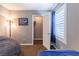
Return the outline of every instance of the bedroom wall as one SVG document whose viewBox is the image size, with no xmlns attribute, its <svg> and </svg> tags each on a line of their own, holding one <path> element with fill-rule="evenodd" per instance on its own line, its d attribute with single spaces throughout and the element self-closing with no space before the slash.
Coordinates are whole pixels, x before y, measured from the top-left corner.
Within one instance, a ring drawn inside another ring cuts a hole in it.
<svg viewBox="0 0 79 59">
<path fill-rule="evenodd" d="M 5 25 L 5 23 L 7 19 L 8 18 L 10 13 L 9 10 L 8 10 L 2 6 L 0 4 L 0 36 L 8 36 L 8 31 L 6 30 L 8 30 Z"/>
<path fill-rule="evenodd" d="M 18 41 L 22 44 L 32 44 L 32 40 L 33 42 L 32 37 L 32 15 L 39 15 L 41 14 L 37 11 L 34 10 L 30 11 L 11 11 L 11 15 L 14 16 L 15 23 L 17 23 L 17 27 L 16 31 L 12 30 L 12 38 Z M 18 23 L 18 18 L 20 18 L 23 17 L 28 18 L 28 25 L 26 26 L 19 26 Z M 43 13 L 45 11 L 39 11 Z"/>
<path fill-rule="evenodd" d="M 6 34 L 6 29 L 4 25 L 4 22 L 5 18 L 4 17 L 0 15 L 0 36 L 6 36 L 7 32 Z"/>
<path fill-rule="evenodd" d="M 68 37 L 68 42 L 67 40 L 68 44 L 67 47 L 68 49 L 72 49 L 79 50 L 79 3 L 75 4 L 77 3 L 73 3 L 71 4 L 67 4 L 67 14 L 68 12 L 67 16 L 68 28 L 67 26 L 68 30 L 68 35 L 67 33 Z"/>
<path fill-rule="evenodd" d="M 2 6 L 0 4 L 0 15 L 7 18 L 10 16 L 10 11 Z"/>
</svg>

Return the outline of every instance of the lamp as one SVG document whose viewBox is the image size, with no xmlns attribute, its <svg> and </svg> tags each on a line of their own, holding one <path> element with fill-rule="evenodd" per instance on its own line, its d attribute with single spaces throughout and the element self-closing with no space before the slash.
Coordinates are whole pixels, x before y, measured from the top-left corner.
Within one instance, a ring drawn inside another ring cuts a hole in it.
<svg viewBox="0 0 79 59">
<path fill-rule="evenodd" d="M 12 28 L 13 26 L 14 28 L 14 23 L 12 19 L 10 18 L 9 17 L 7 21 L 6 19 L 6 24 L 5 24 L 8 30 L 9 36 L 9 38 L 11 38 L 11 34 L 12 30 L 11 32 Z"/>
<path fill-rule="evenodd" d="M 11 38 L 11 22 L 13 22 L 9 19 L 5 21 L 5 25 L 9 38 Z"/>
<path fill-rule="evenodd" d="M 9 36 L 11 39 L 11 20 L 8 20 L 9 24 Z"/>
</svg>

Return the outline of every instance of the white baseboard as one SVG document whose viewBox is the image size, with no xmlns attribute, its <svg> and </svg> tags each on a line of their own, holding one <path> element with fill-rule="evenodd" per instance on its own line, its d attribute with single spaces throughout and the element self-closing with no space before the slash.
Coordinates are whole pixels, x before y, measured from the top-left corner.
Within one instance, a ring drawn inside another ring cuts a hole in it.
<svg viewBox="0 0 79 59">
<path fill-rule="evenodd" d="M 39 39 L 37 40 L 41 40 L 43 39 Z M 33 39 L 36 40 L 38 39 Z"/>
<path fill-rule="evenodd" d="M 34 45 L 32 44 L 19 44 L 22 45 Z"/>
<path fill-rule="evenodd" d="M 33 40 L 43 40 L 43 38 L 36 38 Z"/>
</svg>

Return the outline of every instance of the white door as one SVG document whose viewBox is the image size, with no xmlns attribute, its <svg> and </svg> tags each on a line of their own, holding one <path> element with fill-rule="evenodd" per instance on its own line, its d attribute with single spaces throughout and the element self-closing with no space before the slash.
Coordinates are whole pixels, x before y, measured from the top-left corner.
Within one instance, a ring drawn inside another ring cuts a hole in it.
<svg viewBox="0 0 79 59">
<path fill-rule="evenodd" d="M 50 35 L 51 31 L 51 14 L 49 13 L 46 15 L 44 15 L 43 20 L 43 45 L 48 49 L 50 49 L 50 39 L 51 33 Z"/>
</svg>

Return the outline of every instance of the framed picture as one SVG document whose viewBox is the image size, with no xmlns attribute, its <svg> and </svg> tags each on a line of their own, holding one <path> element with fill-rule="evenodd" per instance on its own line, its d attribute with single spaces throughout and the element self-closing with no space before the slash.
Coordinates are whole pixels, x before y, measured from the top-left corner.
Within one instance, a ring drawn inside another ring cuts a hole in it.
<svg viewBox="0 0 79 59">
<path fill-rule="evenodd" d="M 28 18 L 19 18 L 18 21 L 19 21 L 19 25 L 28 25 Z"/>
</svg>

